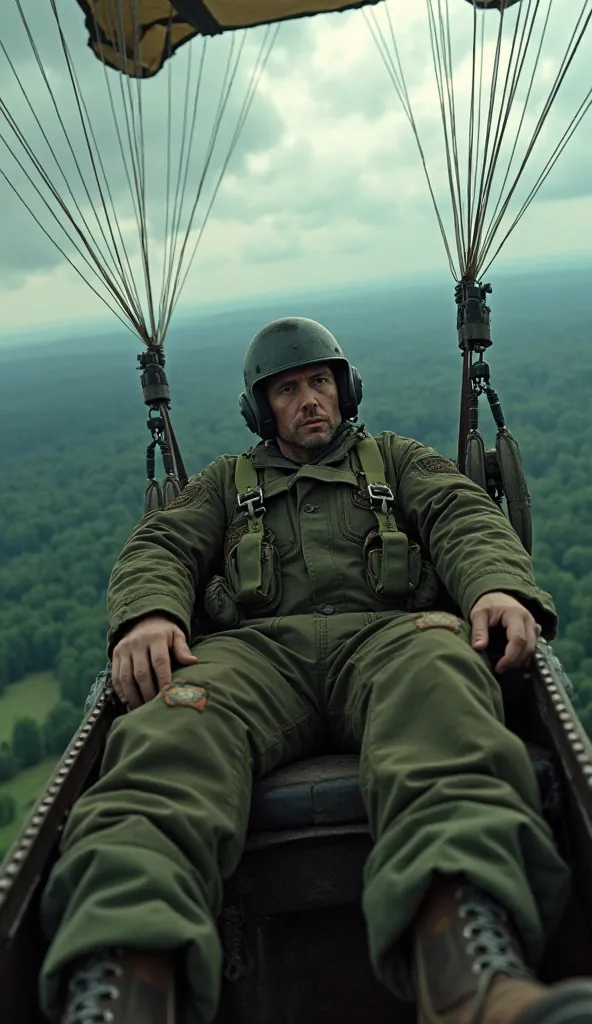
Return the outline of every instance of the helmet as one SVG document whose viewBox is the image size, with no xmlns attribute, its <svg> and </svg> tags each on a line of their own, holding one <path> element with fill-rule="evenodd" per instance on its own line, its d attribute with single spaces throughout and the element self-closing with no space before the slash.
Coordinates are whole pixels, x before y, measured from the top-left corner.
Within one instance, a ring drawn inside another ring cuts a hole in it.
<svg viewBox="0 0 592 1024">
<path fill-rule="evenodd" d="M 239 409 L 249 429 L 264 439 L 274 437 L 276 432 L 275 418 L 266 397 L 262 382 L 280 372 L 297 367 L 318 363 L 330 364 L 335 375 L 341 414 L 344 419 L 355 419 L 362 396 L 362 381 L 357 369 L 350 364 L 333 335 L 322 325 L 310 319 L 299 317 L 291 317 L 274 321 L 257 333 L 248 346 L 244 362 L 244 379 L 245 391 L 239 396 Z"/>
</svg>

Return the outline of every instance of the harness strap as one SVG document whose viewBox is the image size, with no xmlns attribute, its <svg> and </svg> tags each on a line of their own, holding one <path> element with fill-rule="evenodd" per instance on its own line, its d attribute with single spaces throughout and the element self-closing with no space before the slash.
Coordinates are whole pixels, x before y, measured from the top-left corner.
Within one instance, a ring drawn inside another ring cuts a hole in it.
<svg viewBox="0 0 592 1024">
<path fill-rule="evenodd" d="M 258 481 L 257 473 L 250 458 L 242 454 L 237 457 L 235 469 L 235 484 L 237 491 L 237 499 L 239 507 L 245 510 L 248 531 L 239 542 L 236 553 L 239 584 L 238 600 L 246 600 L 260 589 L 262 581 L 261 572 L 262 544 L 264 533 L 264 520 L 265 508 L 262 489 Z"/>
<path fill-rule="evenodd" d="M 386 480 L 382 455 L 375 438 L 368 434 L 358 439 L 356 452 L 366 484 L 371 507 L 376 519 L 382 551 L 379 586 L 384 598 L 394 598 L 408 593 L 410 574 L 408 538 L 397 527 L 394 515 L 395 496 Z M 239 584 L 238 600 L 247 601 L 262 586 L 261 565 L 265 507 L 263 491 L 257 472 L 249 455 L 238 455 L 235 468 L 235 482 L 238 505 L 245 511 L 248 530 L 239 541 L 236 553 Z M 276 490 L 272 481 L 269 494 L 289 490 L 290 482 L 281 481 Z M 331 476 L 339 475 L 347 482 L 354 482 L 352 473 L 333 470 Z M 323 467 L 311 467 L 311 476 L 322 476 Z M 301 468 L 301 475 L 306 475 L 307 466 Z"/>
<path fill-rule="evenodd" d="M 395 496 L 386 480 L 383 459 L 376 439 L 371 435 L 367 435 L 358 440 L 357 453 L 366 482 L 372 510 L 376 518 L 382 547 L 381 590 L 385 597 L 397 596 L 408 593 L 409 583 L 409 546 L 407 536 L 397 529 L 394 513 Z"/>
</svg>

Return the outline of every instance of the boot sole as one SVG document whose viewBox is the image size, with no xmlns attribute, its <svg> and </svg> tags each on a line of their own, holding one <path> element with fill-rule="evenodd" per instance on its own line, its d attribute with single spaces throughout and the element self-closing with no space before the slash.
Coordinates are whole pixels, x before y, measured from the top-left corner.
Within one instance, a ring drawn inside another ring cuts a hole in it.
<svg viewBox="0 0 592 1024">
<path fill-rule="evenodd" d="M 563 987 L 559 985 L 547 998 L 531 1007 L 517 1022 L 517 1024 L 592 1024 L 592 982 L 584 981 L 580 983 L 567 982 Z"/>
</svg>

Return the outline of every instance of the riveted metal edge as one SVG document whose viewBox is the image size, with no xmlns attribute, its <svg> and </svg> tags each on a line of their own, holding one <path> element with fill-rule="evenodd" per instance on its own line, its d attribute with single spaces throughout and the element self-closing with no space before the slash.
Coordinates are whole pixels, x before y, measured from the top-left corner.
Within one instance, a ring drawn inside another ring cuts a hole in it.
<svg viewBox="0 0 592 1024">
<path fill-rule="evenodd" d="M 563 729 L 572 754 L 581 769 L 583 778 L 588 788 L 592 789 L 592 746 L 570 701 L 566 703 L 565 696 L 562 692 L 563 687 L 558 685 L 553 673 L 549 667 L 547 659 L 551 658 L 556 661 L 561 674 L 565 674 L 562 667 L 552 652 L 551 648 L 543 641 L 539 641 L 534 655 L 534 659 L 538 668 L 540 677 L 545 686 Z M 572 681 L 567 680 L 570 686 Z"/>
</svg>

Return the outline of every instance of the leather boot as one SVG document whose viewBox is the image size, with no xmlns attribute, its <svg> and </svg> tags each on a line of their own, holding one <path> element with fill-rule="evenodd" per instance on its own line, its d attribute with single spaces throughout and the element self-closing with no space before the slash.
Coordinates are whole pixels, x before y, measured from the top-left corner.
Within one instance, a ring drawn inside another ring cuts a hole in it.
<svg viewBox="0 0 592 1024">
<path fill-rule="evenodd" d="M 61 1024 L 104 1024 L 177 1024 L 178 1016 L 174 960 L 171 953 L 126 949 L 122 950 L 104 950 L 81 959 L 75 966 L 71 974 Z"/>
<path fill-rule="evenodd" d="M 433 885 L 419 912 L 414 929 L 415 974 L 419 1024 L 592 1024 L 592 981 L 588 979 L 566 982 L 550 988 L 536 981 L 524 962 L 518 939 L 505 911 L 492 899 L 479 890 L 456 879 L 440 878 Z"/>
</svg>

